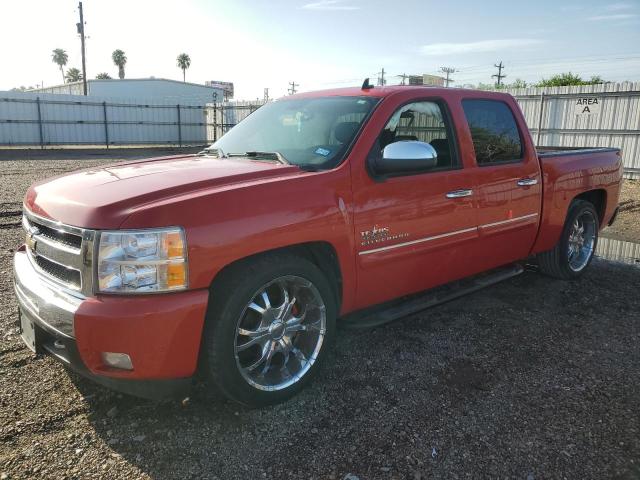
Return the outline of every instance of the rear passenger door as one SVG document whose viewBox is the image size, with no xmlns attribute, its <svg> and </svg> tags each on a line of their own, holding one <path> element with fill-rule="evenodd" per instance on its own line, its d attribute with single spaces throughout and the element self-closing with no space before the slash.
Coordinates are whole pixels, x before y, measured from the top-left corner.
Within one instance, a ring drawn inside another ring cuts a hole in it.
<svg viewBox="0 0 640 480">
<path fill-rule="evenodd" d="M 491 268 L 527 257 L 536 238 L 540 218 L 541 200 L 541 176 L 537 155 L 528 135 L 519 128 L 514 112 L 517 112 L 520 125 L 525 125 L 514 101 L 510 104 L 501 100 L 468 98 L 461 101 L 472 139 L 476 165 L 478 231 L 481 251 L 488 253 L 481 260 L 484 268 Z"/>
</svg>

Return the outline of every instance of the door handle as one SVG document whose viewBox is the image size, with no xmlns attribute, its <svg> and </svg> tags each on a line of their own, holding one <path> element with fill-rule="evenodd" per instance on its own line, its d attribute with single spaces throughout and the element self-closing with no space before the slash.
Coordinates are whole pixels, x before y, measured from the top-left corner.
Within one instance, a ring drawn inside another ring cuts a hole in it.
<svg viewBox="0 0 640 480">
<path fill-rule="evenodd" d="M 532 186 L 537 184 L 538 180 L 534 178 L 522 178 L 517 181 L 517 185 L 520 186 Z"/>
<path fill-rule="evenodd" d="M 446 193 L 446 197 L 451 199 L 471 196 L 474 192 L 470 189 L 459 189 L 461 190 L 456 190 Z"/>
</svg>

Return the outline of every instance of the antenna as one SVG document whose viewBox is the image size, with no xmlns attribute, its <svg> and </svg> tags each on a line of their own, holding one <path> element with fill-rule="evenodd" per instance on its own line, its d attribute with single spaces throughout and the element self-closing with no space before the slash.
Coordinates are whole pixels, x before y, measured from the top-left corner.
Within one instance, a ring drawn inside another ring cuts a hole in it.
<svg viewBox="0 0 640 480">
<path fill-rule="evenodd" d="M 370 84 L 368 76 L 364 81 L 361 88 L 362 90 L 366 90 L 374 88 L 374 86 Z"/>
</svg>

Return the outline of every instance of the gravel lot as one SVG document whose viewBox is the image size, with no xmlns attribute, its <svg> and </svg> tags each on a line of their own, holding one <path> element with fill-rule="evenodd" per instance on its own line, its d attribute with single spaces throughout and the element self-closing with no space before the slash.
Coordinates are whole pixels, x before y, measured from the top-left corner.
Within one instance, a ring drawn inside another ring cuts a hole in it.
<svg viewBox="0 0 640 480">
<path fill-rule="evenodd" d="M 189 401 L 154 403 L 112 393 L 72 374 L 48 357 L 34 358 L 22 344 L 15 327 L 17 317 L 11 277 L 11 254 L 22 238 L 18 214 L 26 187 L 37 179 L 106 161 L 106 156 L 74 152 L 72 161 L 68 153 L 16 162 L 0 153 L 0 274 L 0 479 L 26 478 L 274 478 L 397 479 L 456 478 L 597 478 L 640 479 L 640 268 L 596 260 L 580 282 L 561 282 L 530 272 L 464 298 L 370 331 L 340 331 L 333 358 L 312 386 L 284 405 L 250 411 L 208 397 L 201 389 L 195 389 Z M 611 232 L 619 239 L 640 240 L 639 183 L 627 182 L 625 196 L 631 206 L 619 217 L 626 222 Z M 149 155 L 145 152 L 111 152 L 109 159 Z"/>
<path fill-rule="evenodd" d="M 606 236 L 613 238 L 640 243 L 640 181 L 625 180 L 623 184 L 620 200 L 620 211 L 615 223 L 606 230 Z"/>
</svg>

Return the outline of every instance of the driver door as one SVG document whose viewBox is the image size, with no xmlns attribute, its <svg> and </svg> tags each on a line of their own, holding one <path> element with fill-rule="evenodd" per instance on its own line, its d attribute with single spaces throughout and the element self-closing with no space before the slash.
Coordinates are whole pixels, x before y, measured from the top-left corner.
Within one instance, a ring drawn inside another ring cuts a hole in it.
<svg viewBox="0 0 640 480">
<path fill-rule="evenodd" d="M 372 171 L 353 171 L 354 216 L 358 273 L 357 304 L 361 307 L 379 303 L 436 286 L 474 273 L 472 264 L 478 237 L 477 214 L 473 195 L 476 188 L 472 172 L 465 168 L 459 154 L 446 103 L 437 99 L 410 102 L 397 108 L 381 131 L 369 155 L 381 155 L 385 146 L 393 142 L 410 140 L 431 143 L 438 155 L 436 165 L 424 171 L 380 178 Z"/>
</svg>

